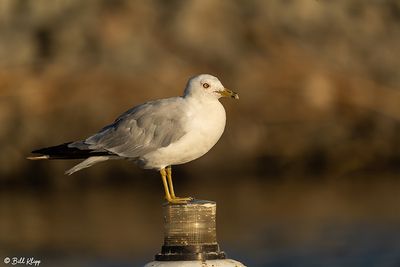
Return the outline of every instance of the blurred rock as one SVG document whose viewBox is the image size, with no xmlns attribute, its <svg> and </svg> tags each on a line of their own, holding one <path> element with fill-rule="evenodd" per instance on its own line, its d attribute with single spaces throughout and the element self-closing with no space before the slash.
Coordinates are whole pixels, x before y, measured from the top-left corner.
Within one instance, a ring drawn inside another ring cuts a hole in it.
<svg viewBox="0 0 400 267">
<path fill-rule="evenodd" d="M 0 155 L 0 176 L 2 181 L 21 180 L 27 172 L 35 176 L 44 175 L 44 169 L 50 177 L 59 177 L 70 163 L 46 163 L 46 168 L 36 168 L 24 159 L 32 149 L 82 138 L 93 133 L 132 106 L 148 100 L 181 94 L 188 77 L 200 73 L 216 74 L 226 86 L 239 92 L 241 99 L 237 102 L 223 101 L 228 113 L 227 130 L 220 142 L 205 158 L 179 168 L 194 177 L 197 170 L 239 174 L 243 172 L 288 175 L 344 175 L 356 172 L 368 173 L 372 170 L 398 173 L 399 169 L 393 162 L 399 162 L 400 150 L 398 142 L 400 111 L 399 75 L 400 37 L 400 7 L 398 1 L 248 1 L 244 3 L 235 1 L 104 1 L 22 1 L 2 0 L 0 4 L 0 140 L 3 151 Z M 85 170 L 85 177 L 98 176 L 120 171 L 126 174 L 139 171 L 127 163 L 125 167 L 109 164 L 101 167 L 101 171 Z"/>
</svg>

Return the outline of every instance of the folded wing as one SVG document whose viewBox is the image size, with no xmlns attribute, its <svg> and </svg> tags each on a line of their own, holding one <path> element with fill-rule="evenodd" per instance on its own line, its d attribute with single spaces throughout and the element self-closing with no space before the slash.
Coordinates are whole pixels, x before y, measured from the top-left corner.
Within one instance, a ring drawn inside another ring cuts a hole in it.
<svg viewBox="0 0 400 267">
<path fill-rule="evenodd" d="M 96 151 L 108 151 L 121 157 L 132 158 L 137 158 L 150 152 L 169 145 L 175 142 L 187 133 L 185 126 L 188 118 L 183 111 L 184 100 L 179 97 L 160 101 L 152 101 L 136 107 L 129 110 L 116 119 L 114 123 L 105 127 L 98 133 L 90 137 L 83 141 L 70 144 L 69 146 L 78 148 L 83 147 Z"/>
</svg>

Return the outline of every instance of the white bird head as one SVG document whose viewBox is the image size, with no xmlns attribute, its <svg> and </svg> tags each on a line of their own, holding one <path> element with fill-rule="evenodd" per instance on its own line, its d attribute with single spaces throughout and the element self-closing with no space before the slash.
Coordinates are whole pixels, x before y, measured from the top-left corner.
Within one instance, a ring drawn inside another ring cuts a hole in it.
<svg viewBox="0 0 400 267">
<path fill-rule="evenodd" d="M 228 97 L 236 99 L 240 99 L 239 98 L 238 94 L 224 87 L 217 77 L 207 74 L 200 74 L 189 79 L 184 92 L 184 96 L 207 97 L 218 99 L 222 97 Z"/>
</svg>

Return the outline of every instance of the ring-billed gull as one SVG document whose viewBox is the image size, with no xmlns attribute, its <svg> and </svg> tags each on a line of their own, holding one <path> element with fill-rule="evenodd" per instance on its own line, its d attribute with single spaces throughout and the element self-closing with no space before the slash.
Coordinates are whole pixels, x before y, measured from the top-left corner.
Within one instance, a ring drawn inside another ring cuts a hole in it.
<svg viewBox="0 0 400 267">
<path fill-rule="evenodd" d="M 95 134 L 84 140 L 66 143 L 61 145 L 39 149 L 31 152 L 42 155 L 27 158 L 32 160 L 45 159 L 86 159 L 69 170 L 65 173 L 70 175 L 77 171 L 91 166 L 97 163 L 111 159 L 125 159 L 132 160 L 144 169 L 155 169 L 160 171 L 167 201 L 171 203 L 183 203 L 193 199 L 176 197 L 173 188 L 171 166 L 189 162 L 202 156 L 214 146 L 220 138 L 225 128 L 226 118 L 225 110 L 218 99 L 222 97 L 239 98 L 238 94 L 225 88 L 217 78 L 208 74 L 201 74 L 188 80 L 183 96 L 151 101 L 132 108 L 120 116 L 111 124 L 105 127 Z"/>
</svg>

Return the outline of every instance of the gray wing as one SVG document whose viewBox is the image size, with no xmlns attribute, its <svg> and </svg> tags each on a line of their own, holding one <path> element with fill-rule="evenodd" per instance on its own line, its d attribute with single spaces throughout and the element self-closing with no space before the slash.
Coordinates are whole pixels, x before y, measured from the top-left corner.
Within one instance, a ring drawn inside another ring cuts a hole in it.
<svg viewBox="0 0 400 267">
<path fill-rule="evenodd" d="M 178 140 L 186 134 L 184 126 L 187 120 L 187 116 L 185 116 L 183 99 L 180 97 L 149 102 L 133 108 L 129 110 L 116 119 L 114 123 L 105 127 L 101 131 L 85 140 L 83 144 L 88 145 L 89 149 L 98 150 L 106 150 L 114 153 L 120 156 L 132 158 L 139 157 L 147 153 L 169 145 Z"/>
</svg>

